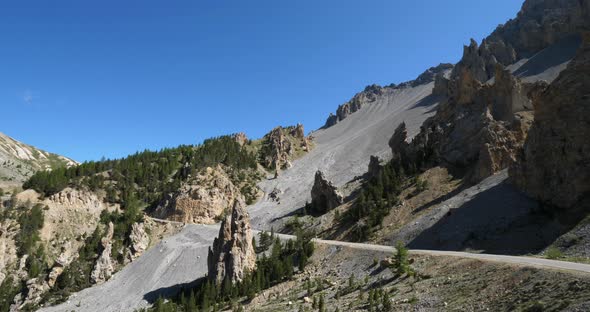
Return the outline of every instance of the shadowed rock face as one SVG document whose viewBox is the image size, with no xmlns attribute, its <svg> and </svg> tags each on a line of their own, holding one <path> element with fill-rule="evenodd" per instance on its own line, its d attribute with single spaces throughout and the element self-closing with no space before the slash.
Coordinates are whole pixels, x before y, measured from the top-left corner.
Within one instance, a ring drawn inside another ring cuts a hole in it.
<svg viewBox="0 0 590 312">
<path fill-rule="evenodd" d="M 497 28 L 486 40 L 489 44 L 500 42 L 504 42 L 505 46 L 512 47 L 516 53 L 517 58 L 528 57 L 546 47 L 581 31 L 586 30 L 590 27 L 590 1 L 584 0 L 528 0 L 524 2 L 521 10 L 516 18 Z M 504 60 L 497 55 L 496 58 L 505 65 Z"/>
<path fill-rule="evenodd" d="M 543 98 L 544 83 L 523 83 L 503 67 L 514 63 L 519 59 L 528 57 L 556 43 L 563 44 L 571 38 L 579 36 L 582 30 L 590 30 L 590 0 L 527 0 L 516 18 L 499 27 L 479 45 L 473 40 L 465 47 L 462 59 L 454 68 L 448 80 L 442 75 L 436 75 L 433 94 L 447 98 L 439 106 L 437 114 L 423 124 L 421 131 L 411 143 L 407 143 L 404 129 L 399 127 L 390 142 L 394 156 L 417 162 L 418 166 L 436 163 L 460 169 L 470 174 L 472 182 L 478 182 L 490 175 L 511 165 L 524 142 L 533 119 L 531 98 Z M 536 100 L 536 106 L 546 106 L 543 100 Z M 578 109 L 574 111 L 578 114 L 587 113 Z M 578 81 L 577 88 L 586 88 Z M 540 176 L 536 181 L 543 181 Z"/>
<path fill-rule="evenodd" d="M 472 39 L 469 45 L 464 47 L 464 53 L 462 59 L 455 68 L 451 76 L 454 78 L 460 75 L 462 71 L 469 70 L 478 81 L 484 82 L 493 77 L 496 64 L 507 66 L 522 58 L 527 58 L 547 47 L 560 41 L 577 35 L 582 31 L 590 29 L 590 1 L 584 0 L 526 0 L 516 18 L 499 27 L 479 45 Z"/>
<path fill-rule="evenodd" d="M 527 138 L 522 155 L 519 160 L 510 170 L 512 181 L 529 195 L 542 201 L 566 210 L 572 209 L 576 210 L 580 209 L 589 210 L 590 194 L 590 51 L 590 34 L 585 32 L 583 44 L 576 56 L 554 82 L 536 97 L 535 106 L 535 120 Z"/>
<path fill-rule="evenodd" d="M 509 166 L 523 142 L 531 122 L 532 103 L 526 95 L 528 88 L 499 64 L 495 64 L 495 81 L 494 85 L 482 84 L 470 68 L 462 68 L 459 75 L 446 83 L 448 98 L 442 102 L 435 116 L 427 120 L 423 125 L 420 132 L 411 143 L 407 143 L 407 132 L 403 123 L 397 128 L 389 143 L 394 157 L 401 160 L 406 165 L 412 163 L 419 167 L 439 164 L 468 169 L 473 182 L 477 182 Z"/>
<path fill-rule="evenodd" d="M 324 213 L 333 209 L 337 207 L 342 204 L 342 197 L 337 191 L 336 187 L 329 181 L 325 177 L 321 171 L 317 171 L 315 175 L 314 185 L 313 186 L 311 192 L 312 203 L 311 204 L 314 211 L 318 213 Z"/>
<path fill-rule="evenodd" d="M 370 157 L 369 166 L 368 164 L 367 178 L 370 178 L 375 177 L 379 175 L 381 170 L 381 161 L 379 157 L 371 155 Z"/>
<path fill-rule="evenodd" d="M 252 272 L 256 266 L 256 256 L 252 242 L 252 233 L 250 223 L 250 219 L 242 200 L 239 199 L 234 201 L 234 205 L 231 214 L 228 214 L 222 222 L 218 237 L 214 240 L 212 248 L 209 248 L 208 259 L 208 277 L 219 285 L 226 279 L 228 279 L 233 282 L 238 282 L 242 280 L 247 272 Z"/>
</svg>

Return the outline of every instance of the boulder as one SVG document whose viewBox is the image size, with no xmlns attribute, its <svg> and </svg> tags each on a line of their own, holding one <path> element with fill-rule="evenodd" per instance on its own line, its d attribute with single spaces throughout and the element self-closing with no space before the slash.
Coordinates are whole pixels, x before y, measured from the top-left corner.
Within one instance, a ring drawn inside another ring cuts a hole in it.
<svg viewBox="0 0 590 312">
<path fill-rule="evenodd" d="M 213 242 L 213 246 L 209 248 L 208 259 L 208 278 L 220 285 L 225 279 L 229 279 L 232 283 L 242 281 L 247 272 L 252 272 L 256 266 L 256 255 L 253 244 L 252 239 L 253 238 L 250 224 L 250 219 L 242 199 L 235 199 L 232 211 L 226 216 L 222 222 L 218 236 Z"/>
</svg>

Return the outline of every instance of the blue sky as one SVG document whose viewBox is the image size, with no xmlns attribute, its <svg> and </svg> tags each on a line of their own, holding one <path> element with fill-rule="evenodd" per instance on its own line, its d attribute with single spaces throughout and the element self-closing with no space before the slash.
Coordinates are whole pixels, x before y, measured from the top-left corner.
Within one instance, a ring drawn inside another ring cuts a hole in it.
<svg viewBox="0 0 590 312">
<path fill-rule="evenodd" d="M 462 46 L 474 37 L 478 42 L 498 25 L 517 15 L 521 2 L 512 0 L 480 1 L 467 0 L 361 1 L 337 0 L 253 1 L 25 1 L 5 1 L 0 4 L 0 113 L 0 131 L 26 143 L 82 161 L 125 156 L 138 150 L 197 143 L 208 137 L 242 131 L 252 138 L 260 137 L 277 125 L 304 124 L 307 131 L 321 127 L 329 113 L 367 85 L 377 83 L 382 85 L 410 80 L 429 67 L 442 62 L 457 62 L 462 55 Z"/>
</svg>

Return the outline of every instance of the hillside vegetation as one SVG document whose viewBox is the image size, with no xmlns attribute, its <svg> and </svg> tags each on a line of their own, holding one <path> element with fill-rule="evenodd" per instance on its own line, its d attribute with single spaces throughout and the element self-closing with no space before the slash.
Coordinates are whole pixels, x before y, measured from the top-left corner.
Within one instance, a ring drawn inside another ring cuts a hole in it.
<svg viewBox="0 0 590 312">
<path fill-rule="evenodd" d="M 179 188 L 181 182 L 186 180 L 190 175 L 201 169 L 221 164 L 236 171 L 257 168 L 257 155 L 244 148 L 230 136 L 223 136 L 206 140 L 200 145 L 195 146 L 187 145 L 155 151 L 143 151 L 121 159 L 85 162 L 79 166 L 39 172 L 34 175 L 22 186 L 26 189 L 33 189 L 47 196 L 59 192 L 68 186 L 79 187 L 86 187 L 93 191 L 104 190 L 106 194 L 106 201 L 113 203 L 119 203 L 125 206 L 131 196 L 138 198 L 146 205 L 150 206 L 158 203 L 162 195 L 175 190 Z"/>
</svg>

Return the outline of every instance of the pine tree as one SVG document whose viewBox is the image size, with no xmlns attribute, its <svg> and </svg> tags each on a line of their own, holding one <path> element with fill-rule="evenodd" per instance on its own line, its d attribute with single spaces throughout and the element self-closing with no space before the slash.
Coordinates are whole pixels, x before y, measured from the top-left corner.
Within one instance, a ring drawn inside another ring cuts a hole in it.
<svg viewBox="0 0 590 312">
<path fill-rule="evenodd" d="M 190 312 L 197 311 L 197 307 L 195 295 L 194 291 L 191 291 L 190 294 L 186 307 L 186 312 Z"/>
<path fill-rule="evenodd" d="M 386 311 L 390 311 L 392 308 L 392 304 L 388 293 L 384 293 L 382 297 L 382 302 L 383 310 Z"/>
<path fill-rule="evenodd" d="M 320 295 L 318 306 L 318 310 L 319 312 L 323 312 L 325 311 L 325 307 L 324 296 L 325 295 L 321 294 Z"/>
</svg>

